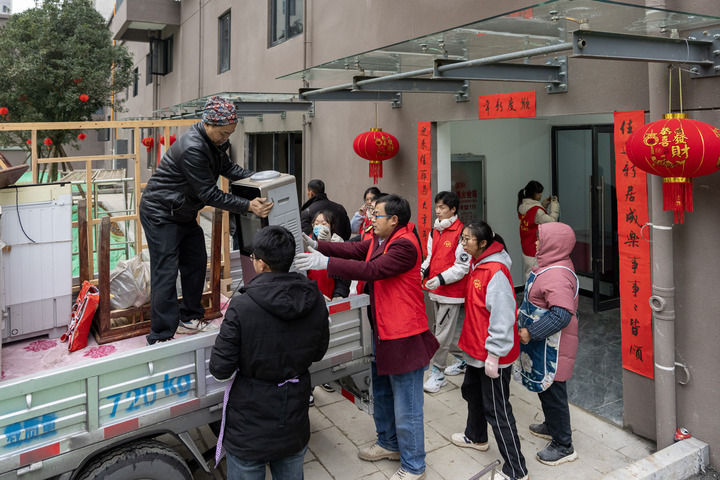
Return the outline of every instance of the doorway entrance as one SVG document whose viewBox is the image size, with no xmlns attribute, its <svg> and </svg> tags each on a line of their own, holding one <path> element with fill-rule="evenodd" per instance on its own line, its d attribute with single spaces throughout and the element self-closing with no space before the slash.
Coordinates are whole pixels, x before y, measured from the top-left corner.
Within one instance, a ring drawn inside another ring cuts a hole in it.
<svg viewBox="0 0 720 480">
<path fill-rule="evenodd" d="M 571 256 L 580 280 L 581 289 L 592 292 L 593 311 L 598 312 L 619 307 L 618 243 L 617 230 L 617 211 L 615 185 L 615 169 L 612 125 L 589 125 L 583 126 L 552 127 L 552 157 L 554 194 L 558 195 L 561 203 L 562 221 L 572 226 L 576 233 L 577 243 Z"/>
</svg>

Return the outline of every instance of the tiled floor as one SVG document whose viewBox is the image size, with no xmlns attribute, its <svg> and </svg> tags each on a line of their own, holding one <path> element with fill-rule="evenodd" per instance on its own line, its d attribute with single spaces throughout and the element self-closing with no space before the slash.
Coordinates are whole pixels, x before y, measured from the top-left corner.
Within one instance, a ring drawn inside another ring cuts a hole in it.
<svg viewBox="0 0 720 480">
<path fill-rule="evenodd" d="M 573 377 L 568 383 L 568 393 L 570 402 L 622 426 L 623 407 L 622 384 L 621 338 L 619 309 L 596 313 L 592 313 L 592 298 L 581 296 L 579 308 L 579 344 Z"/>
<path fill-rule="evenodd" d="M 535 453 L 544 447 L 547 442 L 530 434 L 527 426 L 542 420 L 538 396 L 511 382 L 511 400 L 522 448 L 532 480 L 582 479 L 587 480 L 600 479 L 607 473 L 627 465 L 652 453 L 653 445 L 584 410 L 571 406 L 571 416 L 574 444 L 579 456 L 577 461 L 554 467 L 542 465 L 535 458 Z M 307 480 L 386 480 L 400 467 L 397 461 L 365 462 L 357 457 L 358 450 L 376 440 L 375 427 L 371 416 L 359 410 L 339 393 L 330 393 L 315 388 L 315 407 L 309 408 L 312 433 L 305 461 L 304 473 Z M 468 408 L 460 393 L 461 376 L 449 377 L 450 382 L 437 393 L 425 395 L 424 414 L 427 474 L 425 480 L 465 480 L 471 478 L 487 465 L 500 458 L 494 438 L 490 436 L 490 448 L 486 453 L 457 447 L 450 442 L 451 433 L 463 431 Z M 193 434 L 201 450 L 210 450 L 215 442 L 215 437 L 206 426 Z M 224 479 L 224 461 L 209 477 L 195 465 L 194 479 Z M 491 478 L 488 473 L 480 478 L 484 480 Z"/>
</svg>

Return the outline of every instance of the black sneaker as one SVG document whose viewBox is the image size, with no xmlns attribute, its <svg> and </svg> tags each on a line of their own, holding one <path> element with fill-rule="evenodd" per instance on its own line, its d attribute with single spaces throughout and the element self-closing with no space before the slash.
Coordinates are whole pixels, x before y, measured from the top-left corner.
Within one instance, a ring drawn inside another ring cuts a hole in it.
<svg viewBox="0 0 720 480">
<path fill-rule="evenodd" d="M 165 339 L 160 339 L 150 340 L 150 339 L 146 337 L 146 346 L 150 346 L 156 344 L 156 343 L 160 343 L 170 341 L 174 339 L 174 337 L 170 337 Z"/>
<path fill-rule="evenodd" d="M 578 458 L 577 454 L 572 446 L 564 447 L 551 441 L 545 448 L 537 453 L 537 460 L 545 465 L 554 466 L 573 461 Z"/>
<path fill-rule="evenodd" d="M 540 424 L 530 424 L 529 427 L 530 432 L 535 436 L 549 440 L 552 440 L 552 437 L 546 424 L 542 423 Z"/>
<path fill-rule="evenodd" d="M 330 384 L 328 383 L 324 383 L 320 385 L 322 389 L 327 392 L 332 393 L 336 391 L 334 387 Z"/>
</svg>

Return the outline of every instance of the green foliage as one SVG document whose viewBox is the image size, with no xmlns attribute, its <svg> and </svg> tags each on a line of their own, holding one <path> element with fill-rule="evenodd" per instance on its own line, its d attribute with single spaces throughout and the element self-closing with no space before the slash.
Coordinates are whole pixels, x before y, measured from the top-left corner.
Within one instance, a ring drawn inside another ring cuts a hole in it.
<svg viewBox="0 0 720 480">
<path fill-rule="evenodd" d="M 4 28 L 0 28 L 0 84 L 0 107 L 8 107 L 9 113 L 3 120 L 7 122 L 54 122 L 91 120 L 91 115 L 103 107 L 111 106 L 111 93 L 123 90 L 133 82 L 132 58 L 124 45 L 113 45 L 110 32 L 101 14 L 94 9 L 92 0 L 45 0 L 41 6 L 11 16 Z M 51 150 L 41 143 L 48 136 L 53 142 L 53 155 L 64 156 L 63 144 L 77 145 L 77 131 L 57 131 L 38 132 L 38 147 L 42 156 L 48 156 Z M 6 145 L 16 145 L 29 149 L 27 132 L 1 134 L 0 142 Z M 82 94 L 88 95 L 89 100 L 83 103 L 79 99 Z M 115 109 L 121 106 L 116 98 Z"/>
</svg>

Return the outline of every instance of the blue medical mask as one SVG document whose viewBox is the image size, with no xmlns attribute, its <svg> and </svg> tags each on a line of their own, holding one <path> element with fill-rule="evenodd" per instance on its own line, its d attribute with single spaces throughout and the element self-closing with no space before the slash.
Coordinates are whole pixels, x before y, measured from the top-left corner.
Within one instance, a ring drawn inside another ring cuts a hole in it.
<svg viewBox="0 0 720 480">
<path fill-rule="evenodd" d="M 317 238 L 320 234 L 320 233 L 323 229 L 323 225 L 315 225 L 313 228 L 313 233 Z"/>
</svg>

